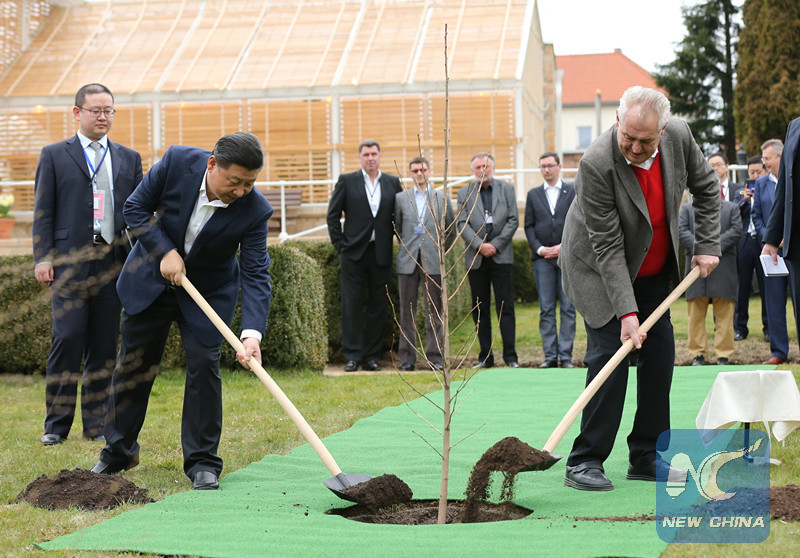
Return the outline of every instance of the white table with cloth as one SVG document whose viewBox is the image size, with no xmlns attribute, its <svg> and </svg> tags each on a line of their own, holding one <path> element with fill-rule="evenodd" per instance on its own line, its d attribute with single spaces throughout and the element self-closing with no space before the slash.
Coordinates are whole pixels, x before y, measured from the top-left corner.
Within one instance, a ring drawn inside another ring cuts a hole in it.
<svg viewBox="0 0 800 558">
<path fill-rule="evenodd" d="M 709 441 L 710 430 L 728 428 L 738 422 L 747 423 L 763 422 L 768 436 L 772 434 L 779 443 L 786 439 L 791 432 L 800 427 L 800 393 L 792 372 L 787 370 L 724 371 L 719 373 L 696 418 L 696 426 L 703 434 L 704 441 Z"/>
</svg>

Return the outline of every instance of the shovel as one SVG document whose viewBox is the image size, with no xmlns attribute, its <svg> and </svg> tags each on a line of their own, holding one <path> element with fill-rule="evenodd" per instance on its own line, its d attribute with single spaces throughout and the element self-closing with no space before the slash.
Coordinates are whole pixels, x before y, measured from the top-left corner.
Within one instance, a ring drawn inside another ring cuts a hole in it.
<svg viewBox="0 0 800 558">
<path fill-rule="evenodd" d="M 344 490 L 373 478 L 363 474 L 344 474 L 326 447 L 294 405 L 255 358 L 251 358 L 248 362 L 250 369 L 256 374 L 294 423 L 330 472 L 334 476 L 324 481 L 324 485 L 342 499 L 350 501 L 357 501 L 346 494 Z M 242 343 L 188 279 L 183 275 L 180 279 L 180 285 L 192 298 L 234 349 L 240 353 L 244 353 L 245 349 Z"/>
<path fill-rule="evenodd" d="M 598 373 L 581 394 L 557 426 L 544 446 L 543 451 L 549 453 L 551 457 L 522 470 L 525 471 L 536 471 L 548 469 L 560 460 L 564 456 L 552 453 L 584 408 L 606 380 L 634 347 L 633 340 L 627 339 L 608 362 Z M 666 311 L 687 289 L 700 275 L 700 267 L 695 267 L 641 325 L 638 330 L 639 334 L 646 333 Z"/>
</svg>

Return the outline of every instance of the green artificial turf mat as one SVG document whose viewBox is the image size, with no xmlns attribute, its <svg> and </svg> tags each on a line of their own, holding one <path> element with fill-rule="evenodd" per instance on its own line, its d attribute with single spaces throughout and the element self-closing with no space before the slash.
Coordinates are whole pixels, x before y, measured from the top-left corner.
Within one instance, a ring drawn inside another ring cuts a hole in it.
<svg viewBox="0 0 800 558">
<path fill-rule="evenodd" d="M 596 521 L 583 518 L 654 515 L 656 502 L 655 483 L 626 481 L 627 453 L 626 442 L 635 409 L 635 373 L 631 370 L 625 412 L 615 448 L 605 465 L 606 473 L 617 488 L 609 492 L 581 492 L 563 486 L 565 459 L 546 471 L 521 473 L 517 478 L 514 503 L 533 510 L 527 519 L 493 523 L 420 526 L 373 525 L 356 522 L 324 512 L 353 505 L 338 498 L 321 484 L 330 474 L 307 443 L 284 456 L 271 455 L 241 470 L 222 476 L 219 491 L 188 491 L 122 514 L 104 522 L 39 545 L 42 549 L 69 549 L 148 552 L 169 555 L 191 555 L 224 557 L 279 556 L 455 556 L 658 556 L 667 545 L 657 537 L 655 521 Z M 449 498 L 462 500 L 470 471 L 482 454 L 502 437 L 515 436 L 539 450 L 584 387 L 585 369 L 562 370 L 488 369 L 473 377 L 460 397 L 460 406 L 453 419 L 453 443 L 466 437 L 451 453 Z M 384 409 L 323 441 L 345 473 L 395 474 L 412 488 L 415 499 L 438 499 L 441 459 L 413 431 L 421 433 L 436 446 L 441 444 L 437 433 L 405 405 Z M 718 372 L 746 367 L 675 367 L 672 398 L 672 428 L 694 428 L 695 417 Z M 441 425 L 441 414 L 427 401 L 417 398 L 410 405 L 435 425 Z M 576 423 L 555 451 L 566 456 L 578 429 Z M 493 501 L 497 501 L 500 480 L 494 480 Z M 429 396 L 441 405 L 441 392 Z"/>
</svg>

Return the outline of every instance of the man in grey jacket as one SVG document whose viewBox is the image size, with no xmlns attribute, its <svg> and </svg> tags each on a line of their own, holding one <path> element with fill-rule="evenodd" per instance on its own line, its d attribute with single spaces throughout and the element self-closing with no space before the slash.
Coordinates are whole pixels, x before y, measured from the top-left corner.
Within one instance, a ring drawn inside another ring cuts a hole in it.
<svg viewBox="0 0 800 558">
<path fill-rule="evenodd" d="M 442 303 L 440 253 L 440 238 L 436 223 L 442 223 L 441 217 L 444 212 L 444 249 L 449 248 L 454 239 L 453 212 L 450 200 L 445 198 L 442 191 L 433 189 L 429 181 L 431 173 L 430 163 L 420 155 L 409 162 L 409 170 L 414 183 L 412 187 L 395 195 L 395 227 L 399 240 L 396 268 L 398 279 L 401 329 L 398 349 L 402 372 L 416 369 L 417 353 L 417 335 L 416 320 L 419 285 L 423 284 L 426 313 L 426 343 L 424 349 L 428 364 L 438 369 L 442 368 L 443 360 L 441 350 L 444 338 L 444 328 L 442 318 Z"/>
<path fill-rule="evenodd" d="M 694 140 L 686 122 L 670 118 L 668 99 L 658 91 L 637 86 L 628 89 L 621 97 L 616 124 L 593 142 L 581 159 L 575 184 L 576 198 L 567 216 L 559 259 L 565 291 L 585 321 L 587 336 L 587 385 L 629 338 L 637 350 L 637 411 L 628 441 L 629 451 L 628 480 L 656 480 L 656 442 L 660 434 L 670 428 L 669 398 L 675 354 L 673 329 L 667 312 L 645 333 L 639 333 L 639 325 L 660 305 L 678 279 L 678 220 L 681 197 L 687 187 L 694 196 L 695 242 L 691 267 L 698 266 L 704 278 L 719 264 L 720 249 L 719 240 L 720 191 L 717 177 Z M 567 462 L 565 485 L 582 490 L 613 490 L 613 485 L 604 472 L 603 463 L 611 452 L 621 420 L 627 383 L 628 365 L 624 360 L 602 385 L 583 411 L 580 431 Z"/>
<path fill-rule="evenodd" d="M 519 368 L 515 345 L 515 319 L 512 286 L 512 267 L 513 261 L 512 238 L 518 227 L 518 210 L 513 186 L 506 182 L 494 179 L 494 159 L 490 153 L 478 153 L 471 159 L 471 169 L 476 180 L 459 190 L 457 198 L 457 225 L 459 233 L 466 243 L 465 262 L 472 293 L 473 319 L 477 325 L 480 350 L 478 363 L 474 369 L 494 367 L 494 357 L 492 351 L 491 319 L 489 305 L 492 285 L 494 289 L 495 300 L 503 346 L 503 358 L 508 367 Z"/>
</svg>

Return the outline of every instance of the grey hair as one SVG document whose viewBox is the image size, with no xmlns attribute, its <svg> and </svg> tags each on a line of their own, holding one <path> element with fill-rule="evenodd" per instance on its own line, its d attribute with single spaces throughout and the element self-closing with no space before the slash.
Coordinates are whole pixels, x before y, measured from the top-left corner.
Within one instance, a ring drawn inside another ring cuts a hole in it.
<svg viewBox="0 0 800 558">
<path fill-rule="evenodd" d="M 662 93 L 654 89 L 647 88 L 640 86 L 634 86 L 627 89 L 621 97 L 618 112 L 620 122 L 624 121 L 626 113 L 630 107 L 640 106 L 639 117 L 649 110 L 654 110 L 658 116 L 658 130 L 661 131 L 666 124 L 670 116 L 670 103 L 667 97 Z"/>
<path fill-rule="evenodd" d="M 766 148 L 770 147 L 775 155 L 781 155 L 783 150 L 784 144 L 780 139 L 769 139 L 762 144 L 761 147 L 762 153 Z"/>
</svg>

